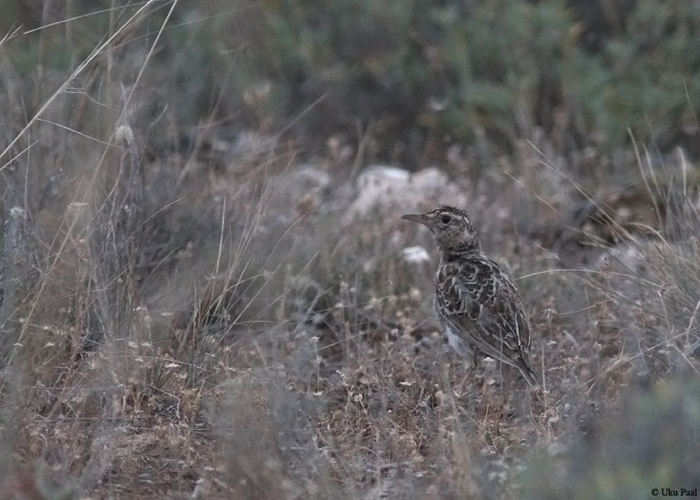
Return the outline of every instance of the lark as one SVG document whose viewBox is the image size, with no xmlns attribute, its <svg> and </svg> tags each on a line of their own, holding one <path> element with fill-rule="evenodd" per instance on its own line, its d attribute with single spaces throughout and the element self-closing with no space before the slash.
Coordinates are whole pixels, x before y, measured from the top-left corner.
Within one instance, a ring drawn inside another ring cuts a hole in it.
<svg viewBox="0 0 700 500">
<path fill-rule="evenodd" d="M 522 301 L 516 286 L 503 270 L 483 253 L 479 240 L 466 211 L 448 206 L 440 206 L 425 214 L 406 214 L 401 218 L 426 225 L 435 237 L 442 256 L 434 280 L 436 297 L 435 306 L 439 320 L 450 344 L 461 357 L 469 361 L 472 367 L 476 367 L 477 355 L 488 356 L 499 362 L 517 368 L 533 389 L 539 389 L 540 385 L 529 364 L 528 357 L 530 342 L 529 324 L 523 311 Z"/>
</svg>

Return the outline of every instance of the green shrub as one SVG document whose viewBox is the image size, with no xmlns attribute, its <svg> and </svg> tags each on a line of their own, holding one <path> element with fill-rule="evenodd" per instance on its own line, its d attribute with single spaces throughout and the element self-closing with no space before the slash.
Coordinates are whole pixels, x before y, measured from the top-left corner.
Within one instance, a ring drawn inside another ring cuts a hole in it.
<svg viewBox="0 0 700 500">
<path fill-rule="evenodd" d="M 653 488 L 694 489 L 700 480 L 697 464 L 700 459 L 698 437 L 700 429 L 700 382 L 695 378 L 659 383 L 653 390 L 629 399 L 620 415 L 603 420 L 598 430 L 591 432 L 586 441 L 571 447 L 563 459 L 541 458 L 533 461 L 521 478 L 524 488 L 519 498 L 528 499 L 570 498 L 574 499 L 595 498 L 606 499 L 629 498 L 651 498 Z"/>
<path fill-rule="evenodd" d="M 611 148 L 627 142 L 629 127 L 641 141 L 655 140 L 663 148 L 685 138 L 694 122 L 692 103 L 700 88 L 699 44 L 696 23 L 698 7 L 686 2 L 669 2 L 662 5 L 646 0 L 638 0 L 626 9 L 616 4 L 621 28 L 605 34 L 595 48 L 586 42 L 586 28 L 578 11 L 563 0 L 540 2 L 488 0 L 467 6 L 457 1 L 404 0 L 388 4 L 365 1 L 349 2 L 330 0 L 319 4 L 305 0 L 284 0 L 263 2 L 246 39 L 251 78 L 268 79 L 286 95 L 277 112 L 294 117 L 326 92 L 332 103 L 316 107 L 323 127 L 353 123 L 353 118 L 395 121 L 405 128 L 417 125 L 462 141 L 487 136 L 508 143 L 518 136 L 527 136 L 535 126 L 552 130 L 563 125 L 555 113 L 566 116 L 565 129 L 583 141 Z"/>
<path fill-rule="evenodd" d="M 698 128 L 694 105 L 700 90 L 700 31 L 696 22 L 700 9 L 695 3 L 675 0 L 659 4 L 650 0 L 606 2 L 485 0 L 469 4 L 456 0 L 401 0 L 394 2 L 285 0 L 217 2 L 182 0 L 172 17 L 142 84 L 159 89 L 178 122 L 185 126 L 209 117 L 232 119 L 245 126 L 261 126 L 281 130 L 292 124 L 301 133 L 319 140 L 340 131 L 356 135 L 359 125 L 375 124 L 371 131 L 385 157 L 400 140 L 407 144 L 417 137 L 482 144 L 508 151 L 516 138 L 529 137 L 537 127 L 564 138 L 559 147 L 573 149 L 592 143 L 605 151 L 627 144 L 629 128 L 640 143 L 654 142 L 662 151 L 680 144 L 693 149 Z M 6 42 L 3 52 L 23 76 L 37 66 L 67 72 L 82 59 L 111 21 L 134 11 L 132 7 L 92 12 L 81 3 L 71 6 L 74 19 Z M 126 36 L 119 49 L 135 55 L 152 41 L 168 9 L 155 6 L 144 26 Z M 590 22 L 589 9 L 606 13 L 603 31 Z M 53 20 L 35 8 L 32 19 L 22 21 L 27 27 Z M 7 2 L 9 11 L 25 12 L 24 1 Z"/>
<path fill-rule="evenodd" d="M 648 0 L 638 0 L 624 21 L 623 31 L 607 40 L 599 54 L 591 54 L 579 45 L 571 59 L 562 62 L 563 86 L 573 106 L 574 114 L 579 116 L 584 124 L 583 131 L 596 132 L 602 135 L 605 143 L 617 145 L 627 140 L 629 127 L 641 141 L 655 140 L 662 149 L 689 137 L 688 128 L 692 128 L 697 136 L 697 118 L 693 112 L 694 101 L 700 93 L 700 30 L 697 23 L 700 8 L 692 3 L 677 1 L 659 3 Z"/>
</svg>

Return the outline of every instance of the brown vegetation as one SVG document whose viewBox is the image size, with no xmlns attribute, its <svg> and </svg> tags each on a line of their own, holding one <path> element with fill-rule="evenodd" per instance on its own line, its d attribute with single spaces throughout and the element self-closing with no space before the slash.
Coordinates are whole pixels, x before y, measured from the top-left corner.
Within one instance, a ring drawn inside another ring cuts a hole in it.
<svg viewBox="0 0 700 500">
<path fill-rule="evenodd" d="M 208 26 L 190 1 L 169 33 L 173 2 L 148 1 L 137 6 L 113 4 L 88 24 L 78 14 L 81 2 L 67 2 L 66 12 L 55 12 L 48 1 L 40 14 L 18 0 L 23 21 L 0 42 L 2 235 L 1 244 L 0 498 L 35 499 L 137 497 L 200 498 L 613 498 L 625 492 L 697 485 L 697 411 L 699 268 L 697 167 L 682 154 L 654 157 L 641 146 L 617 155 L 626 162 L 626 182 L 602 152 L 580 151 L 575 170 L 553 137 L 534 127 L 504 150 L 480 135 L 475 145 L 424 141 L 418 165 L 438 156 L 440 167 L 412 173 L 375 164 L 407 148 L 401 133 L 390 148 L 380 122 L 328 135 L 308 137 L 267 117 L 264 82 L 228 101 L 225 82 L 241 77 L 235 53 L 214 82 L 205 45 L 183 44 L 202 58 L 178 51 L 183 37 L 198 38 Z M 533 404 L 523 380 L 512 377 L 513 404 L 504 407 L 502 375 L 493 360 L 482 363 L 463 394 L 453 390 L 465 374 L 462 361 L 447 347 L 431 311 L 432 244 L 428 233 L 399 220 L 410 209 L 427 209 L 442 202 L 467 205 L 486 251 L 515 278 L 532 330 L 532 367 L 545 389 L 544 405 Z M 183 120 L 196 107 L 199 123 Z M 257 130 L 240 124 L 257 116 Z"/>
</svg>

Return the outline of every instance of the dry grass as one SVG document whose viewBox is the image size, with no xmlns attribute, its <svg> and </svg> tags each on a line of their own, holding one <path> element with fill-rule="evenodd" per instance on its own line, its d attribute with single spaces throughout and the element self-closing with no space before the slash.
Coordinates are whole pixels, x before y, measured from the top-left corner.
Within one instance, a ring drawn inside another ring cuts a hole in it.
<svg viewBox="0 0 700 500">
<path fill-rule="evenodd" d="M 400 251 L 415 244 L 433 249 L 427 235 L 400 222 L 396 204 L 385 204 L 359 217 L 347 217 L 355 195 L 353 159 L 337 151 L 352 148 L 336 138 L 311 166 L 300 167 L 301 144 L 262 134 L 239 134 L 234 141 L 214 118 L 189 131 L 189 148 L 175 143 L 183 128 L 164 107 L 154 120 L 170 120 L 171 132 L 159 134 L 144 109 L 160 109 L 152 94 L 168 63 L 154 58 L 169 16 L 160 2 L 150 1 L 137 8 L 109 10 L 109 32 L 68 76 L 45 72 L 20 77 L 11 57 L 22 30 L 2 41 L 0 74 L 7 90 L 0 102 L 6 120 L 0 166 L 3 221 L 0 323 L 2 330 L 0 498 L 168 497 L 187 498 L 516 498 L 522 493 L 519 473 L 538 475 L 536 456 L 543 456 L 544 474 L 570 466 L 559 458 L 583 438 L 608 425 L 601 415 L 618 411 L 625 388 L 698 371 L 698 278 L 696 186 L 685 181 L 679 208 L 671 208 L 672 193 L 658 179 L 641 191 L 657 203 L 653 227 L 618 219 L 637 206 L 613 208 L 591 196 L 588 200 L 603 216 L 571 219 L 570 194 L 585 190 L 542 152 L 542 144 L 520 147 L 517 160 L 499 159 L 493 175 L 471 179 L 460 169 L 474 159 L 453 152 L 448 163 L 458 192 L 464 192 L 489 252 L 507 264 L 523 294 L 533 324 L 533 362 L 547 390 L 543 406 L 531 399 L 522 380 L 512 382 L 504 405 L 503 373 L 486 360 L 462 394 L 454 393 L 464 374 L 462 363 L 446 346 L 431 315 L 430 281 L 434 262 L 406 262 Z M 144 24 L 159 20 L 155 35 L 143 36 Z M 438 203 L 439 190 L 420 202 Z M 51 40 L 53 27 L 34 34 Z M 624 428 L 608 440 L 624 440 Z M 73 94 L 79 81 L 91 83 Z"/>
</svg>

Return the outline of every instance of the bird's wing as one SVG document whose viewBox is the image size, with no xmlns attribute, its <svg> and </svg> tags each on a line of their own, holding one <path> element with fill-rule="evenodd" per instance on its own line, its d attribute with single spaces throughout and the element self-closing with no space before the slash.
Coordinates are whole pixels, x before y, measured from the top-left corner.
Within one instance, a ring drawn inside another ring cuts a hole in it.
<svg viewBox="0 0 700 500">
<path fill-rule="evenodd" d="M 501 361 L 506 361 L 503 356 L 514 361 L 525 357 L 529 347 L 529 331 L 528 324 L 522 310 L 522 305 L 520 297 L 515 286 L 505 273 L 493 262 L 485 258 L 464 260 L 448 263 L 442 266 L 436 277 L 436 285 L 441 290 L 437 295 L 437 307 L 444 320 L 466 334 L 470 342 L 485 354 Z"/>
</svg>

